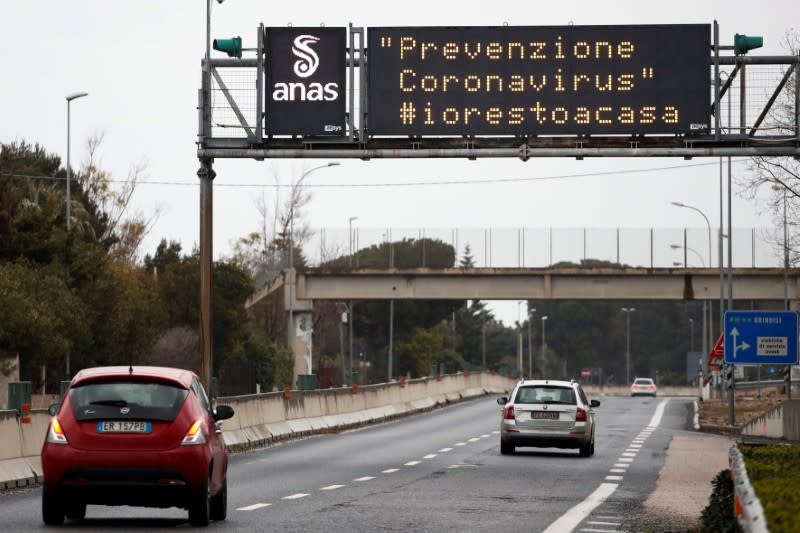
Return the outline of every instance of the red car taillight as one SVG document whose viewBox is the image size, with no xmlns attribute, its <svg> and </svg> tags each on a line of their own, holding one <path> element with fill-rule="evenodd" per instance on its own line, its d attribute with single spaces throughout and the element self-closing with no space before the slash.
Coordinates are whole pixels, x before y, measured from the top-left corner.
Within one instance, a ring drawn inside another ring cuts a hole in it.
<svg viewBox="0 0 800 533">
<path fill-rule="evenodd" d="M 201 418 L 195 421 L 186 433 L 181 441 L 181 445 L 191 445 L 202 444 L 206 442 L 202 429 L 205 420 Z"/>
<path fill-rule="evenodd" d="M 654 391 L 655 389 L 656 391 L 656 386 L 652 385 L 650 385 L 649 387 L 648 385 L 648 390 Z"/>
<path fill-rule="evenodd" d="M 53 417 L 50 423 L 50 427 L 48 431 L 47 440 L 48 443 L 59 444 L 68 444 L 68 441 L 61 425 L 57 418 Z"/>
<path fill-rule="evenodd" d="M 587 420 L 587 411 L 583 408 L 582 407 L 578 407 L 576 412 L 576 416 L 575 421 L 578 422 L 586 422 Z"/>
<path fill-rule="evenodd" d="M 515 420 L 515 415 L 513 405 L 506 405 L 504 408 L 503 415 L 503 419 L 506 420 Z"/>
</svg>

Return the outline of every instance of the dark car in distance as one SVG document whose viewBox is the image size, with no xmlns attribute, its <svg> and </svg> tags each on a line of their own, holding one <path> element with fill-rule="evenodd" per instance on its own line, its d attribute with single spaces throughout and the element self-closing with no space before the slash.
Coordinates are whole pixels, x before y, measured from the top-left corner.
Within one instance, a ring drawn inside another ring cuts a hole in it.
<svg viewBox="0 0 800 533">
<path fill-rule="evenodd" d="M 73 378 L 61 404 L 50 406 L 51 422 L 41 453 L 43 474 L 42 515 L 46 525 L 61 525 L 65 519 L 81 520 L 85 517 L 87 504 L 117 506 L 124 505 L 163 508 L 176 507 L 187 509 L 190 525 L 207 526 L 210 520 L 225 520 L 227 512 L 227 478 L 228 454 L 219 422 L 233 416 L 233 408 L 221 405 L 213 408 L 197 376 L 191 371 L 166 367 L 120 366 L 83 369 Z"/>
</svg>

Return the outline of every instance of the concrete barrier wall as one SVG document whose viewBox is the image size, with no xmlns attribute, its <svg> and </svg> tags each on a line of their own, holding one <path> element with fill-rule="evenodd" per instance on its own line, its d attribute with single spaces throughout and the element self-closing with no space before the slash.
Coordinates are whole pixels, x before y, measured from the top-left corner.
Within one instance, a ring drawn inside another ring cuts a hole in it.
<svg viewBox="0 0 800 533">
<path fill-rule="evenodd" d="M 765 437 L 780 439 L 784 439 L 796 441 L 800 440 L 800 400 L 785 400 L 780 404 L 772 408 L 765 413 L 745 424 L 741 431 L 741 435 Z"/>
<path fill-rule="evenodd" d="M 18 423 L 16 410 L 4 410 L 0 412 L 0 460 L 22 457 L 22 447 L 21 442 L 20 427 Z"/>
<path fill-rule="evenodd" d="M 37 482 L 41 477 L 41 465 L 38 457 L 47 429 L 47 422 L 42 430 L 38 412 L 30 412 L 31 424 L 21 424 L 15 410 L 0 411 L 0 488 L 6 489 L 26 486 Z M 31 455 L 31 457 L 26 457 L 26 451 L 35 450 Z M 45 410 L 44 415 L 48 415 Z"/>
<path fill-rule="evenodd" d="M 390 419 L 410 413 L 423 411 L 444 404 L 489 393 L 508 392 L 516 381 L 505 377 L 483 373 L 465 375 L 459 374 L 409 380 L 401 387 L 399 382 L 358 387 L 356 391 L 347 388 L 307 391 L 290 391 L 287 400 L 283 392 L 222 398 L 218 398 L 217 402 L 230 405 L 235 411 L 234 417 L 223 424 L 226 443 L 234 450 L 262 446 L 276 440 L 319 432 L 337 431 L 369 423 Z"/>
</svg>

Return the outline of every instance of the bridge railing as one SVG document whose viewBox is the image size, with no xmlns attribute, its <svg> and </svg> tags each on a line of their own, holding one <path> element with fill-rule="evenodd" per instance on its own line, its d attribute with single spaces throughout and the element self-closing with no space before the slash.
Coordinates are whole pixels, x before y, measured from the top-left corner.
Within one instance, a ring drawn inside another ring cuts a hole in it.
<svg viewBox="0 0 800 533">
<path fill-rule="evenodd" d="M 540 227 L 502 228 L 463 227 L 453 228 L 374 228 L 366 227 L 342 228 L 333 227 L 314 229 L 303 248 L 309 266 L 318 267 L 338 258 L 351 258 L 353 266 L 389 267 L 397 265 L 399 245 L 403 240 L 418 243 L 413 249 L 420 266 L 435 266 L 429 242 L 440 241 L 455 249 L 456 266 L 465 258 L 467 245 L 475 267 L 516 268 L 535 268 L 546 267 L 562 262 L 581 263 L 591 259 L 637 267 L 663 268 L 668 267 L 719 267 L 719 228 L 695 228 L 544 228 Z M 778 268 L 783 266 L 783 228 L 763 227 L 759 228 L 733 228 L 732 266 L 736 268 Z M 723 243 L 723 265 L 728 265 L 727 236 Z"/>
</svg>

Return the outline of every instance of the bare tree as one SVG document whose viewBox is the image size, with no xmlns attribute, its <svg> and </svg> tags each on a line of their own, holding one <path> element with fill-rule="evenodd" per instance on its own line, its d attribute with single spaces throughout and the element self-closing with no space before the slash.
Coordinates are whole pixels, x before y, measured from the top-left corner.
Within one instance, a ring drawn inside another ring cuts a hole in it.
<svg viewBox="0 0 800 533">
<path fill-rule="evenodd" d="M 126 179 L 120 183 L 115 183 L 110 174 L 101 168 L 99 154 L 100 148 L 105 138 L 105 133 L 99 130 L 87 140 L 87 161 L 79 178 L 90 200 L 96 204 L 108 217 L 105 234 L 98 236 L 102 241 L 115 235 L 116 239 L 111 249 L 111 255 L 121 261 L 131 264 L 136 262 L 139 248 L 143 239 L 151 230 L 161 212 L 161 207 L 156 207 L 151 215 L 147 216 L 140 212 L 131 212 L 130 203 L 139 181 L 146 174 L 147 162 L 144 160 L 131 164 Z"/>
</svg>

